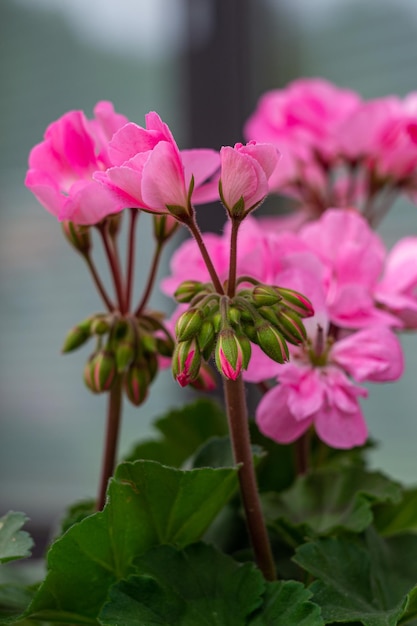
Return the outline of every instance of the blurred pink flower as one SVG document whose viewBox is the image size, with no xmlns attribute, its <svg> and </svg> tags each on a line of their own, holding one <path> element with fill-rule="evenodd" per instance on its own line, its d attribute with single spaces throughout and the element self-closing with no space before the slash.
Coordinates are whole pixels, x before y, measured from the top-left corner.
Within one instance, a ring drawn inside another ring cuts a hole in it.
<svg viewBox="0 0 417 626">
<path fill-rule="evenodd" d="M 114 132 L 129 121 L 122 115 L 115 113 L 111 102 L 98 102 L 94 110 L 95 119 L 89 121 L 82 111 L 70 111 L 47 127 L 44 141 L 34 147 L 29 155 L 29 170 L 26 176 L 25 183 L 43 206 L 60 220 L 69 220 L 75 223 L 86 225 L 97 223 L 108 215 L 120 211 L 123 207 L 120 201 L 93 179 L 94 172 L 105 169 L 110 166 L 108 151 L 108 144 Z"/>
<path fill-rule="evenodd" d="M 106 171 L 97 173 L 94 178 L 101 182 L 105 188 L 110 190 L 125 207 L 136 207 L 154 213 L 169 213 L 167 205 L 178 207 L 187 213 L 189 201 L 188 197 L 192 178 L 194 178 L 194 189 L 192 193 L 192 202 L 196 204 L 207 202 L 218 198 L 217 180 L 209 180 L 219 168 L 220 162 L 219 154 L 213 150 L 204 149 L 186 150 L 180 152 L 169 128 L 154 111 L 145 115 L 146 129 L 130 122 L 116 133 L 110 144 L 109 151 L 113 166 Z"/>
<path fill-rule="evenodd" d="M 356 381 L 392 381 L 398 379 L 403 371 L 403 358 L 399 341 L 391 331 L 382 327 L 363 330 L 352 334 L 335 342 L 319 336 L 322 332 L 318 326 L 316 333 L 310 335 L 310 343 L 304 347 L 295 349 L 292 362 L 281 366 L 277 376 L 278 384 L 266 393 L 257 407 L 256 420 L 262 433 L 280 443 L 291 443 L 313 426 L 320 439 L 330 446 L 345 449 L 364 444 L 367 438 L 367 428 L 358 399 L 367 396 L 367 390 L 355 384 Z"/>
</svg>

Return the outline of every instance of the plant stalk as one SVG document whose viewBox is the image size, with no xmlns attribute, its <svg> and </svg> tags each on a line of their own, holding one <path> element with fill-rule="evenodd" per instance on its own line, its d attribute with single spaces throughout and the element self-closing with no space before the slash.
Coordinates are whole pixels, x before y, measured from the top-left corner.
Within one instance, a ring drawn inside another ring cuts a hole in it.
<svg viewBox="0 0 417 626">
<path fill-rule="evenodd" d="M 106 291 L 102 282 L 92 259 L 89 254 L 84 254 L 84 258 L 92 276 L 93 281 L 102 299 L 106 306 L 109 311 L 114 311 L 115 307 L 114 303 L 110 299 Z"/>
<path fill-rule="evenodd" d="M 105 504 L 107 487 L 109 480 L 113 474 L 115 466 L 122 411 L 122 380 L 121 376 L 117 376 L 111 389 L 108 394 L 108 400 L 107 417 L 104 452 L 97 504 L 97 510 L 102 510 Z"/>
<path fill-rule="evenodd" d="M 230 246 L 229 276 L 228 281 L 228 294 L 229 298 L 233 298 L 235 294 L 236 284 L 237 262 L 237 241 L 238 231 L 242 220 L 232 219 L 232 224 Z"/>
<path fill-rule="evenodd" d="M 155 249 L 151 267 L 149 273 L 147 283 L 140 302 L 135 311 L 135 316 L 138 317 L 143 311 L 150 297 L 155 281 L 164 244 L 158 241 Z"/>
<path fill-rule="evenodd" d="M 241 496 L 245 512 L 248 531 L 254 552 L 256 563 L 267 581 L 276 581 L 276 571 L 271 548 L 260 503 L 250 442 L 249 426 L 243 379 L 240 375 L 236 380 L 224 379 L 224 388 L 230 435 L 235 463 L 240 465 L 238 472 Z"/>
<path fill-rule="evenodd" d="M 119 261 L 118 260 L 118 256 L 110 242 L 107 229 L 107 224 L 105 223 L 98 227 L 102 238 L 104 247 L 108 258 L 117 298 L 119 309 L 121 313 L 126 313 L 125 304 L 125 297 L 123 287 Z"/>
<path fill-rule="evenodd" d="M 139 214 L 139 210 L 131 207 L 130 212 L 130 221 L 129 228 L 128 247 L 126 267 L 127 269 L 125 302 L 126 311 L 130 310 L 132 292 L 133 282 L 134 266 L 135 254 L 136 224 Z"/>
<path fill-rule="evenodd" d="M 201 254 L 211 278 L 211 279 L 216 290 L 219 294 L 224 294 L 224 290 L 219 278 L 206 247 L 200 231 L 193 217 L 186 220 L 182 220 L 184 224 L 188 227 L 198 246 Z"/>
</svg>

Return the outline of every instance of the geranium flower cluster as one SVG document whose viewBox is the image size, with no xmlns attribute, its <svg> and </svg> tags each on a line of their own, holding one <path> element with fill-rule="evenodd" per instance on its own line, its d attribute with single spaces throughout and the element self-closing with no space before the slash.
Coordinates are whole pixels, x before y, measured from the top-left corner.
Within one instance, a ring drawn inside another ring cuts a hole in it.
<svg viewBox="0 0 417 626">
<path fill-rule="evenodd" d="M 403 328 L 417 328 L 417 236 L 400 240 L 388 255 L 382 241 L 356 210 L 328 209 L 320 219 L 301 228 L 298 233 L 288 232 L 275 233 L 253 218 L 248 218 L 242 225 L 238 255 L 238 274 L 251 273 L 258 281 L 294 288 L 306 295 L 313 304 L 315 316 L 304 320 L 308 338 L 297 347 L 290 345 L 291 361 L 285 365 L 272 361 L 256 345 L 252 345 L 252 355 L 247 371 L 242 374 L 248 382 L 257 383 L 274 380 L 278 383 L 265 394 L 258 407 L 256 416 L 260 428 L 265 434 L 281 443 L 292 442 L 314 425 L 317 434 L 328 445 L 339 448 L 348 448 L 365 443 L 368 433 L 359 399 L 367 396 L 367 390 L 358 384 L 364 381 L 375 382 L 394 381 L 402 375 L 404 364 L 401 346 L 394 331 Z M 171 261 L 171 275 L 162 282 L 166 294 L 172 294 L 185 277 L 202 281 L 208 280 L 207 271 L 198 262 L 198 247 L 189 239 L 174 254 Z M 223 235 L 208 234 L 205 239 L 208 250 L 220 277 L 227 276 L 230 227 L 228 223 Z"/>
<path fill-rule="evenodd" d="M 282 154 L 280 167 L 276 169 L 271 179 L 271 190 L 293 197 L 303 205 L 306 219 L 317 217 L 330 206 L 356 206 L 370 222 L 377 223 L 389 208 L 398 193 L 406 191 L 413 199 L 417 189 L 417 93 L 411 93 L 402 99 L 392 96 L 371 100 L 364 100 L 355 92 L 337 87 L 322 79 L 299 79 L 283 89 L 270 91 L 262 96 L 255 111 L 247 122 L 245 132 L 246 138 L 270 142 L 277 146 Z"/>
<path fill-rule="evenodd" d="M 87 261 L 111 318 L 130 332 L 128 344 L 136 346 L 134 358 L 115 366 L 117 349 L 110 360 L 106 345 L 86 364 L 85 381 L 93 391 L 110 390 L 118 376 L 123 374 L 128 395 L 138 405 L 145 397 L 162 357 L 172 357 L 173 373 L 179 384 L 211 389 L 215 381 L 208 364 L 212 359 L 223 377 L 233 381 L 242 376 L 251 383 L 278 382 L 263 397 L 256 413 L 262 432 L 282 443 L 292 442 L 313 427 L 326 444 L 344 449 L 365 443 L 367 430 L 359 401 L 368 392 L 358 383 L 395 381 L 403 372 L 403 356 L 396 333 L 403 328 L 417 329 L 417 237 L 403 238 L 388 255 L 381 239 L 371 230 L 401 191 L 413 197 L 417 190 L 417 94 L 363 101 L 356 93 L 338 88 L 321 79 L 297 80 L 287 88 L 265 94 L 244 129 L 249 143 L 223 147 L 218 151 L 206 149 L 180 150 L 169 128 L 154 111 L 148 114 L 143 128 L 115 112 L 111 103 L 99 102 L 90 121 L 80 110 L 68 113 L 48 127 L 43 141 L 31 151 L 26 184 L 47 210 L 63 222 L 67 237 Z M 171 323 L 161 323 L 161 317 L 145 310 L 162 247 L 180 222 L 188 228 L 194 238 L 184 242 L 171 258 L 171 275 L 163 281 L 163 289 L 180 303 Z M 140 210 L 154 215 L 156 252 L 145 293 L 136 309 L 131 308 L 135 218 Z M 253 218 L 252 212 L 259 207 L 270 190 L 292 196 L 303 210 L 290 229 Z M 91 261 L 89 227 L 98 228 L 108 256 L 116 294 L 115 301 L 108 297 Z M 222 202 L 229 220 L 222 235 L 199 233 L 194 206 L 217 199 Z M 124 277 L 117 249 L 117 216 L 129 209 L 131 216 L 128 261 Z M 129 381 L 125 369 L 140 360 L 142 374 L 148 366 L 144 354 L 152 354 L 152 373 Z M 176 349 L 166 349 L 170 341 L 169 327 L 176 332 Z M 146 347 L 148 323 L 154 343 Z"/>
</svg>

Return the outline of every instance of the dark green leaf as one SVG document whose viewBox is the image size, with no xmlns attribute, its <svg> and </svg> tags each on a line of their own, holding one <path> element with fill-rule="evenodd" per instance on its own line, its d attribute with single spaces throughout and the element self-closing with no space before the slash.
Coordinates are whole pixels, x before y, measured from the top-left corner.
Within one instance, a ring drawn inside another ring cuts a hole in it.
<svg viewBox="0 0 417 626">
<path fill-rule="evenodd" d="M 344 539 L 323 539 L 297 548 L 295 561 L 318 579 L 311 587 L 314 601 L 322 607 L 322 613 L 326 623 L 334 623 L 358 621 L 365 626 L 395 626 L 406 609 L 408 601 L 407 595 L 417 579 L 417 535 L 404 535 L 384 540 L 371 527 L 367 530 L 364 538 L 355 542 Z"/>
<path fill-rule="evenodd" d="M 80 522 L 86 517 L 96 512 L 96 504 L 95 500 L 90 499 L 83 501 L 77 502 L 68 508 L 62 521 L 61 522 L 61 535 L 65 532 L 73 525 Z"/>
<path fill-rule="evenodd" d="M 399 485 L 378 472 L 369 472 L 358 466 L 335 469 L 326 468 L 298 478 L 291 488 L 280 494 L 267 494 L 263 497 L 266 519 L 291 546 L 305 542 L 305 537 L 314 537 L 328 534 L 341 529 L 353 532 L 361 532 L 373 521 L 372 507 L 378 502 L 398 502 L 401 497 L 401 490 Z"/>
<path fill-rule="evenodd" d="M 387 536 L 409 531 L 417 531 L 417 487 L 410 489 L 404 489 L 403 494 L 403 498 L 398 506 L 388 503 L 376 507 L 375 512 L 375 526 L 382 535 Z"/>
<path fill-rule="evenodd" d="M 263 601 L 263 605 L 254 618 L 249 622 L 249 626 L 322 626 L 324 622 L 321 616 L 321 611 L 319 606 L 311 601 L 312 593 L 304 587 L 301 583 L 293 581 L 278 581 L 280 582 L 268 583 Z"/>
<path fill-rule="evenodd" d="M 417 619 L 417 586 L 412 589 L 408 595 L 407 599 L 407 603 L 403 613 L 398 623 L 399 625 L 406 624 L 414 624 Z"/>
<path fill-rule="evenodd" d="M 138 572 L 128 580 L 116 585 L 110 592 L 110 602 L 106 604 L 100 616 L 101 623 L 105 625 L 131 626 L 141 624 L 150 626 L 235 626 L 246 623 L 246 619 L 261 603 L 261 598 L 265 585 L 263 577 L 253 564 L 238 564 L 229 557 L 204 544 L 200 543 L 189 546 L 182 551 L 166 546 L 156 547 L 134 562 Z"/>
<path fill-rule="evenodd" d="M 140 443 L 126 459 L 132 461 L 139 459 L 149 459 L 156 460 L 164 464 L 179 467 L 208 439 L 215 436 L 221 437 L 227 435 L 228 431 L 225 414 L 218 404 L 208 399 L 203 398 L 183 408 L 172 411 L 155 422 L 156 429 L 163 435 L 162 439 Z"/>
<path fill-rule="evenodd" d="M 0 563 L 5 563 L 9 561 L 28 557 L 31 553 L 31 549 L 33 545 L 33 541 L 27 532 L 20 530 L 28 519 L 23 513 L 17 512 L 10 512 L 0 518 Z"/>
<path fill-rule="evenodd" d="M 213 437 L 209 439 L 204 443 L 201 446 L 190 460 L 192 467 L 229 467 L 234 465 L 233 454 L 230 439 L 227 435 L 226 437 Z M 255 464 L 258 464 L 265 454 L 263 450 L 258 446 L 251 446 Z"/>
<path fill-rule="evenodd" d="M 152 461 L 139 461 L 120 465 L 110 484 L 108 501 L 103 511 L 90 516 L 70 528 L 51 548 L 48 554 L 48 575 L 29 608 L 28 615 L 35 618 L 93 624 L 106 597 L 110 586 L 130 573 L 133 559 L 155 545 L 166 543 L 182 546 L 197 540 L 235 491 L 237 484 L 237 469 L 197 469 L 186 471 L 166 467 Z"/>
</svg>

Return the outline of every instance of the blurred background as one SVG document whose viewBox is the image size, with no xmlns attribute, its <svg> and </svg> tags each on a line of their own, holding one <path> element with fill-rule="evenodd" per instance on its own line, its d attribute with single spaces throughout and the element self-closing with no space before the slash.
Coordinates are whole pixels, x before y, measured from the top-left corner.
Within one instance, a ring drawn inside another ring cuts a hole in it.
<svg viewBox="0 0 417 626">
<path fill-rule="evenodd" d="M 417 91 L 417 3 L 413 0 L 151 0 L 1 0 L 0 7 L 0 434 L 0 515 L 10 509 L 26 511 L 38 536 L 47 536 L 68 502 L 95 496 L 101 458 L 106 398 L 93 396 L 82 383 L 82 369 L 90 348 L 62 357 L 59 350 L 67 330 L 100 306 L 83 263 L 63 239 L 58 222 L 41 207 L 23 185 L 30 148 L 41 140 L 46 126 L 69 109 L 84 109 L 89 117 L 97 100 L 112 99 L 117 110 L 141 125 L 148 110 L 157 110 L 173 131 L 180 147 L 214 147 L 241 141 L 243 124 L 264 90 L 281 87 L 300 76 L 322 76 L 343 87 L 355 89 L 366 98 Z M 371 464 L 406 482 L 416 482 L 415 442 L 417 433 L 416 403 L 417 335 L 404 338 L 407 366 L 403 379 L 392 385 L 374 385 L 364 408 L 372 435 L 381 444 L 371 455 Z M 138 410 L 126 405 L 119 453 L 124 455 L 138 438 L 151 433 L 150 421 L 171 405 L 180 405 L 185 397 L 168 372 L 163 372 L 147 403 Z M 400 236 L 417 233 L 417 209 L 405 202 L 396 206 L 379 230 L 389 247 Z M 202 228 L 220 232 L 225 218 L 222 208 L 198 211 Z M 138 254 L 146 260 L 150 238 L 150 221 L 146 219 Z M 153 305 L 165 309 L 171 305 L 162 295 L 154 294 Z M 169 253 L 160 274 L 167 272 Z"/>
</svg>

